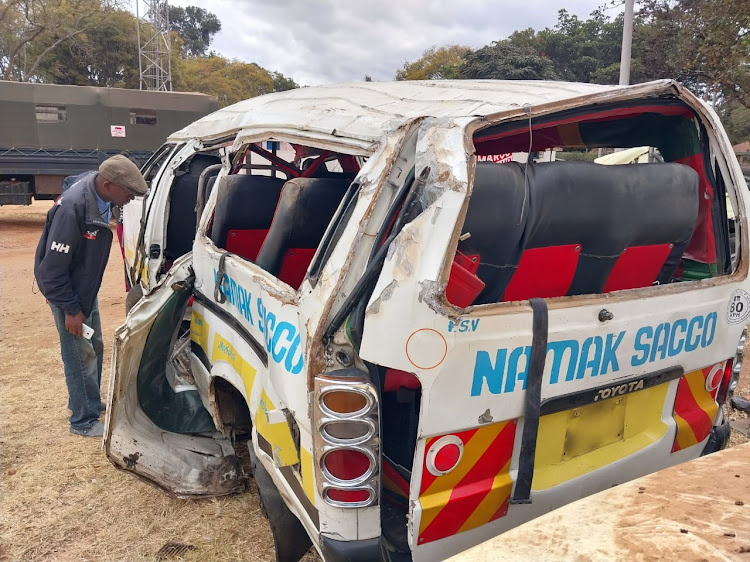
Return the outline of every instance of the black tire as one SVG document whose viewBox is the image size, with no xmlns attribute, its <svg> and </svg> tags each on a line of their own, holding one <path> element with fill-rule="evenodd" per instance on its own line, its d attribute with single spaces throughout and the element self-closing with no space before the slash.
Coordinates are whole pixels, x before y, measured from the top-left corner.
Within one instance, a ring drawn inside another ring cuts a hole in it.
<svg viewBox="0 0 750 562">
<path fill-rule="evenodd" d="M 143 291 L 141 286 L 137 285 L 129 290 L 126 297 L 125 307 L 126 309 L 126 314 L 128 314 L 133 307 L 143 296 Z"/>
</svg>

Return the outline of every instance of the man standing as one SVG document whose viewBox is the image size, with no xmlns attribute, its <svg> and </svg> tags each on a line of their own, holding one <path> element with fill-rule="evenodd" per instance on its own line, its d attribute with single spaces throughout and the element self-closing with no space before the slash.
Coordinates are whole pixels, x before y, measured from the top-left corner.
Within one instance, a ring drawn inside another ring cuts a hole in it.
<svg viewBox="0 0 750 562">
<path fill-rule="evenodd" d="M 103 355 L 103 343 L 97 297 L 109 255 L 113 237 L 109 225 L 112 204 L 122 207 L 134 198 L 145 194 L 148 187 L 137 166 L 126 157 L 119 154 L 104 161 L 98 171 L 85 174 L 60 196 L 48 213 L 43 232 L 36 251 L 34 272 L 40 291 L 48 300 L 60 338 L 61 351 L 69 397 L 68 406 L 72 413 L 70 417 L 70 432 L 79 436 L 99 437 L 103 435 L 103 426 L 98 420 L 104 405 L 99 397 Z"/>
</svg>

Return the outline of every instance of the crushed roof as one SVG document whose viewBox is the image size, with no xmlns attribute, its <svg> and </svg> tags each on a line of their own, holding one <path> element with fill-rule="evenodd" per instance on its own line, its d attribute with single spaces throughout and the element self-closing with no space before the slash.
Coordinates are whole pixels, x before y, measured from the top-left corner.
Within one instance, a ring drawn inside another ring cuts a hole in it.
<svg viewBox="0 0 750 562">
<path fill-rule="evenodd" d="M 437 81 L 364 82 L 301 88 L 252 98 L 224 108 L 206 116 L 172 135 L 170 140 L 184 140 L 192 138 L 209 139 L 247 129 L 266 130 L 298 130 L 374 143 L 385 133 L 419 117 L 451 117 L 484 116 L 520 109 L 527 105 L 532 107 L 587 96 L 627 89 L 642 90 L 644 85 L 626 87 L 551 81 L 447 80 Z M 649 89 L 661 89 L 671 85 L 671 80 L 648 83 Z"/>
</svg>

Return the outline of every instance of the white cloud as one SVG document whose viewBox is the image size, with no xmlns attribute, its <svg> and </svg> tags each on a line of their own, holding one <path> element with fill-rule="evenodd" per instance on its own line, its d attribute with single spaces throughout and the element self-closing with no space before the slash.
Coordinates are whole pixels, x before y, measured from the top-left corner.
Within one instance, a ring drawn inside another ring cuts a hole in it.
<svg viewBox="0 0 750 562">
<path fill-rule="evenodd" d="M 584 19 L 601 4 L 602 0 L 525 0 L 521 2 L 456 0 L 343 1 L 331 0 L 170 0 L 175 6 L 197 5 L 214 13 L 222 22 L 222 30 L 214 39 L 211 48 L 225 57 L 256 63 L 271 71 L 278 71 L 304 85 L 310 85 L 363 80 L 367 74 L 375 80 L 392 80 L 405 61 L 415 61 L 428 47 L 459 43 L 476 49 L 496 40 L 505 38 L 514 31 L 531 27 L 538 30 L 555 25 L 558 9 L 564 8 Z"/>
</svg>

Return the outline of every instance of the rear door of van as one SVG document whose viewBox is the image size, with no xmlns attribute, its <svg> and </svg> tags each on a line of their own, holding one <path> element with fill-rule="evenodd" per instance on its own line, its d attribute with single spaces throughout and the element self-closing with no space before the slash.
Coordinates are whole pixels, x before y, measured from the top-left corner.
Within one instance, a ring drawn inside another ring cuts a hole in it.
<svg viewBox="0 0 750 562">
<path fill-rule="evenodd" d="M 729 156 L 729 144 L 714 114 L 691 95 L 672 88 L 646 98 L 531 110 L 531 118 L 482 123 L 430 120 L 421 125 L 415 174 L 429 168 L 427 181 L 418 196 L 422 211 L 395 237 L 364 316 L 360 356 L 381 367 L 385 377 L 381 399 L 384 500 L 394 508 L 382 511 L 384 535 L 397 519 L 407 525 L 407 541 L 416 561 L 442 558 L 577 498 L 723 447 L 729 432 L 720 407 L 737 378 L 744 327 L 750 315 L 744 192 L 739 168 Z M 607 167 L 580 159 L 587 154 L 646 145 L 656 149 L 664 162 Z M 557 149 L 557 162 L 494 164 L 489 155 L 548 150 Z M 737 228 L 736 247 L 729 249 L 729 221 Z M 734 210 L 733 220 L 726 209 L 726 193 Z"/>
</svg>

